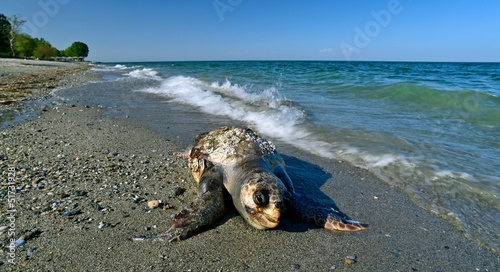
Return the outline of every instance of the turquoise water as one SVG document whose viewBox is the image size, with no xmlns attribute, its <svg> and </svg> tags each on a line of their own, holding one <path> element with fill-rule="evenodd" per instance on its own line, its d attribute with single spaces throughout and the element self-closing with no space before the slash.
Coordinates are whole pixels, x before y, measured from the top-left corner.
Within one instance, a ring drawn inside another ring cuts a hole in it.
<svg viewBox="0 0 500 272">
<path fill-rule="evenodd" d="M 215 118 L 219 116 L 244 122 L 269 138 L 296 146 L 304 151 L 334 160 L 345 160 L 357 166 L 368 169 L 385 181 L 405 191 L 422 207 L 451 221 L 467 235 L 476 241 L 496 250 L 500 250 L 498 227 L 500 222 L 500 63 L 441 63 L 262 61 L 232 62 L 182 62 L 116 63 L 99 66 L 97 70 L 105 75 L 105 82 L 95 83 L 94 89 L 120 89 L 134 97 L 134 103 L 147 110 L 152 104 L 147 102 L 137 103 L 138 93 L 152 95 L 164 105 L 179 105 L 209 114 Z"/>
</svg>

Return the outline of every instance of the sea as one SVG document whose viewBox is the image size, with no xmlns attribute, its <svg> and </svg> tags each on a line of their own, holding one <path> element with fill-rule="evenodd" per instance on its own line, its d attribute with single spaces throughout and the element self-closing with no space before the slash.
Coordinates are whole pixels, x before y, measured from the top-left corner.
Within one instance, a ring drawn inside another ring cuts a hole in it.
<svg viewBox="0 0 500 272">
<path fill-rule="evenodd" d="M 95 65 L 94 69 L 104 80 L 74 88 L 56 91 L 57 95 L 97 104 L 108 109 L 109 114 L 119 117 L 129 117 L 162 130 L 175 123 L 189 122 L 193 129 L 218 124 L 245 124 L 271 140 L 285 143 L 308 153 L 328 159 L 348 162 L 355 166 L 369 170 L 385 182 L 404 191 L 421 207 L 449 221 L 473 241 L 496 252 L 500 251 L 500 63 L 359 62 L 315 61 L 187 61 L 183 62 L 162 62 L 104 63 Z M 199 118 L 191 118 L 189 113 L 202 113 Z M 168 109 L 169 115 L 162 115 L 162 109 Z M 193 141 L 181 138 L 187 145 Z"/>
</svg>

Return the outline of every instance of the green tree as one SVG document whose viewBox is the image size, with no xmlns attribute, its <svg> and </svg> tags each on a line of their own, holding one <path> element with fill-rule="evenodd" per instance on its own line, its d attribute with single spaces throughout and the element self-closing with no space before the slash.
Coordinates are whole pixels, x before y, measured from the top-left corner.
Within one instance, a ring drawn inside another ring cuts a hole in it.
<svg viewBox="0 0 500 272">
<path fill-rule="evenodd" d="M 37 46 L 35 39 L 33 39 L 30 35 L 26 34 L 21 34 L 16 38 L 15 43 L 15 50 L 20 53 L 20 57 L 31 57 L 33 54 L 33 52 Z"/>
<path fill-rule="evenodd" d="M 52 44 L 51 46 L 50 42 L 47 41 L 43 38 L 34 38 L 34 40 L 36 44 L 36 46 L 45 45 L 52 47 Z"/>
<path fill-rule="evenodd" d="M 34 56 L 41 59 L 50 59 L 50 58 L 58 56 L 59 53 L 57 49 L 49 45 L 38 45 L 34 51 Z"/>
<path fill-rule="evenodd" d="M 89 48 L 88 47 L 85 43 L 76 41 L 78 42 L 75 42 L 69 47 L 63 51 L 63 53 L 65 56 L 74 57 L 87 57 L 89 52 Z"/>
<path fill-rule="evenodd" d="M 0 56 L 6 56 L 10 50 L 9 41 L 9 34 L 11 25 L 7 18 L 4 14 L 0 14 Z"/>
<path fill-rule="evenodd" d="M 15 57 L 15 45 L 14 40 L 15 42 L 16 37 L 20 35 L 20 27 L 27 21 L 20 19 L 17 15 L 13 15 L 9 17 L 8 17 L 10 24 L 9 41 L 11 52 L 13 57 Z"/>
</svg>

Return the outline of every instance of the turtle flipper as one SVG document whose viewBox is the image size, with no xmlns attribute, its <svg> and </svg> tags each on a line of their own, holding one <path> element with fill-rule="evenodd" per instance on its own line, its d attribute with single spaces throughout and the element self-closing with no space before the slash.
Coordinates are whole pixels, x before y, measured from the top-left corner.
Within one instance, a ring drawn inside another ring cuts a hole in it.
<svg viewBox="0 0 500 272">
<path fill-rule="evenodd" d="M 180 241 L 188 238 L 201 231 L 205 228 L 211 225 L 224 214 L 225 207 L 224 205 L 223 186 L 219 171 L 216 171 L 216 167 L 214 167 L 204 173 L 200 180 L 198 194 L 199 196 L 188 206 L 182 209 L 175 217 L 172 225 L 166 233 L 158 236 L 137 236 L 133 239 L 139 241 L 144 240 L 166 240 L 170 242 Z"/>
<path fill-rule="evenodd" d="M 338 211 L 330 207 L 327 207 L 317 203 L 310 199 L 298 193 L 294 193 L 291 208 L 292 213 L 300 219 L 326 229 L 331 230 L 356 231 L 370 228 L 370 225 L 349 219 L 344 215 Z"/>
</svg>

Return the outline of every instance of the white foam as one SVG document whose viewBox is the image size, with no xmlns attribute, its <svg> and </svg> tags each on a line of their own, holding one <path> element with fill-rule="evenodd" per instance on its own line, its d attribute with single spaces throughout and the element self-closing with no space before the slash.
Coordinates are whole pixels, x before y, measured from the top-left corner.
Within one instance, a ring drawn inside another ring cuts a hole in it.
<svg viewBox="0 0 500 272">
<path fill-rule="evenodd" d="M 97 65 L 91 70 L 107 72 L 118 71 L 129 69 L 131 68 L 124 65 L 118 64 L 114 66 L 104 65 Z"/>
<path fill-rule="evenodd" d="M 219 82 L 214 82 L 210 85 L 216 92 L 219 91 L 223 93 L 228 96 L 233 96 L 241 99 L 245 101 L 254 103 L 261 102 L 265 102 L 269 107 L 273 108 L 277 108 L 279 106 L 279 102 L 286 99 L 273 87 L 264 90 L 260 92 L 252 92 L 251 87 L 241 86 L 237 84 L 233 84 L 227 79 L 223 84 L 219 84 Z"/>
<path fill-rule="evenodd" d="M 327 157 L 336 156 L 331 150 L 331 144 L 320 140 L 311 139 L 311 133 L 306 129 L 300 126 L 305 114 L 300 109 L 286 104 L 274 88 L 267 89 L 260 92 L 251 92 L 245 87 L 232 84 L 228 80 L 223 84 L 214 83 L 208 84 L 191 77 L 177 76 L 165 79 L 159 88 L 152 88 L 141 90 L 146 92 L 158 94 L 173 98 L 173 101 L 198 107 L 204 112 L 212 114 L 221 115 L 249 123 L 255 129 L 264 135 L 273 137 L 300 147 L 307 151 Z"/>
<path fill-rule="evenodd" d="M 364 154 L 363 158 L 367 164 L 371 167 L 376 168 L 381 167 L 385 167 L 389 165 L 394 163 L 399 160 L 399 161 L 402 159 L 392 154 L 386 154 L 376 155 Z"/>
<path fill-rule="evenodd" d="M 453 172 L 449 170 L 437 170 L 435 171 L 434 172 L 434 176 L 430 179 L 433 180 L 438 180 L 444 178 L 450 178 L 455 180 L 459 179 L 473 181 L 477 181 L 473 176 L 467 173 L 461 172 Z"/>
<path fill-rule="evenodd" d="M 125 65 L 118 64 L 113 67 L 120 70 L 124 70 L 129 68 Z"/>
<path fill-rule="evenodd" d="M 127 76 L 140 79 L 149 79 L 162 80 L 158 72 L 150 68 L 145 68 L 141 69 L 136 69 L 130 72 L 125 74 Z"/>
</svg>

